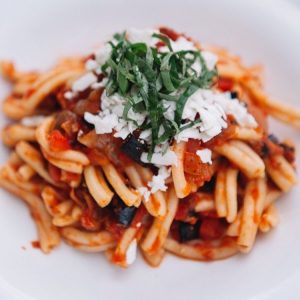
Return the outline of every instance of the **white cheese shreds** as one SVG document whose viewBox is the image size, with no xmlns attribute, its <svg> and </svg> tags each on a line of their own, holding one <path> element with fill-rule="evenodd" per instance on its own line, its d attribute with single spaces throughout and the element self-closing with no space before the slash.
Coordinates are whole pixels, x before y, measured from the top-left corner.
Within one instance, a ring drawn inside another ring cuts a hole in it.
<svg viewBox="0 0 300 300">
<path fill-rule="evenodd" d="M 46 117 L 41 115 L 38 115 L 34 116 L 25 117 L 21 120 L 21 124 L 25 126 L 32 127 L 36 127 L 42 124 Z"/>
<path fill-rule="evenodd" d="M 137 189 L 137 190 L 142 196 L 145 200 L 146 202 L 149 201 L 150 196 L 151 194 L 150 190 L 146 187 L 140 187 L 138 188 Z"/>
<path fill-rule="evenodd" d="M 88 73 L 87 73 L 78 79 L 73 83 L 72 88 L 73 92 L 81 92 L 85 90 L 92 85 L 92 84 L 97 82 L 97 76 L 90 72 Z"/>
<path fill-rule="evenodd" d="M 190 41 L 188 41 L 185 37 L 181 36 L 175 41 L 171 40 L 170 39 L 171 46 L 174 52 L 183 51 L 193 50 L 197 50 L 194 43 Z M 160 52 L 169 52 L 169 48 L 166 46 L 160 48 Z"/>
<path fill-rule="evenodd" d="M 110 96 L 109 97 L 104 89 L 101 98 L 101 112 L 97 115 L 93 115 L 89 113 L 85 113 L 84 118 L 87 122 L 93 124 L 95 128 L 97 134 L 110 133 L 115 131 L 114 136 L 124 139 L 131 133 L 133 133 L 138 127 L 142 125 L 146 117 L 146 114 L 139 113 L 135 112 L 131 109 L 129 110 L 128 115 L 129 121 L 123 119 L 123 113 L 125 100 L 123 97 L 116 93 Z"/>
<path fill-rule="evenodd" d="M 91 85 L 91 88 L 96 90 L 106 86 L 106 83 L 109 81 L 107 80 L 109 79 L 105 78 L 100 82 L 96 82 Z"/>
<path fill-rule="evenodd" d="M 136 260 L 137 252 L 137 242 L 135 238 L 130 244 L 127 250 L 126 255 L 126 261 L 128 265 L 134 264 L 132 263 Z"/>
<path fill-rule="evenodd" d="M 65 99 L 70 100 L 72 100 L 76 95 L 77 94 L 71 91 L 68 91 L 64 93 L 64 95 Z"/>
<path fill-rule="evenodd" d="M 151 139 L 152 133 L 151 129 L 147 129 L 143 131 L 142 131 L 139 137 L 139 139 L 141 139 L 149 143 L 151 142 Z"/>
<path fill-rule="evenodd" d="M 81 129 L 78 131 L 77 138 L 81 137 L 84 133 Z"/>
<path fill-rule="evenodd" d="M 97 63 L 98 62 L 92 59 L 90 59 L 86 62 L 85 66 L 86 70 L 91 71 L 92 71 L 98 68 L 99 66 L 99 64 Z"/>
<path fill-rule="evenodd" d="M 150 180 L 147 184 L 148 188 L 146 187 L 141 187 L 137 189 L 141 195 L 142 195 L 146 202 L 149 201 L 150 195 L 155 193 L 158 191 L 166 191 L 167 189 L 166 180 L 170 177 L 171 173 L 171 168 L 168 168 L 164 166 L 161 167 L 159 167 L 158 174 L 153 176 L 151 182 Z"/>
<path fill-rule="evenodd" d="M 209 70 L 213 70 L 215 67 L 218 60 L 218 57 L 214 54 L 208 51 L 202 51 L 201 53 L 204 60 L 208 69 Z"/>
<path fill-rule="evenodd" d="M 164 152 L 154 152 L 150 161 L 148 159 L 148 153 L 144 152 L 141 156 L 141 161 L 145 163 L 151 163 L 157 166 L 164 166 L 177 165 L 177 157 L 174 151 L 168 149 Z"/>
<path fill-rule="evenodd" d="M 84 117 L 85 120 L 89 123 L 94 125 L 96 133 L 97 134 L 111 133 L 112 132 L 114 127 L 118 126 L 118 117 L 114 114 L 110 114 L 108 110 L 101 112 L 100 111 L 99 115 L 94 115 L 88 112 L 85 112 Z"/>
<path fill-rule="evenodd" d="M 137 43 L 141 42 L 146 44 L 152 47 L 154 47 L 157 42 L 158 42 L 157 38 L 153 38 L 152 36 L 154 33 L 158 33 L 158 31 L 151 29 L 144 29 L 142 30 L 138 29 L 132 28 L 128 30 L 127 29 L 126 34 L 127 40 L 132 43 Z"/>
<path fill-rule="evenodd" d="M 200 149 L 202 150 L 197 150 L 196 153 L 200 158 L 202 163 L 205 163 L 212 164 L 212 151 L 209 149 Z"/>
<path fill-rule="evenodd" d="M 165 109 L 164 116 L 165 118 L 169 120 L 174 120 L 176 107 L 176 102 L 172 101 L 171 101 L 162 100 L 164 111 Z"/>
<path fill-rule="evenodd" d="M 161 167 L 160 167 L 157 175 L 153 176 L 151 181 L 149 183 L 148 181 L 148 186 L 151 190 L 151 192 L 152 194 L 158 191 L 166 191 L 168 187 L 167 186 L 165 183 L 166 181 L 170 176 L 171 172 L 171 168 Z"/>
<path fill-rule="evenodd" d="M 112 48 L 110 44 L 106 43 L 105 45 L 101 47 L 94 53 L 96 62 L 101 66 L 109 59 L 111 54 Z"/>
<path fill-rule="evenodd" d="M 244 104 L 237 99 L 231 99 L 228 94 L 204 89 L 198 89 L 194 94 L 189 97 L 184 108 L 182 118 L 190 121 L 194 121 L 198 115 L 201 121 L 192 127 L 182 131 L 175 138 L 177 142 L 186 141 L 190 138 L 201 140 L 206 142 L 221 133 L 222 129 L 227 128 L 227 119 L 226 115 L 233 115 L 239 125 L 246 127 L 255 128 L 257 124 L 253 116 L 249 114 Z"/>
</svg>

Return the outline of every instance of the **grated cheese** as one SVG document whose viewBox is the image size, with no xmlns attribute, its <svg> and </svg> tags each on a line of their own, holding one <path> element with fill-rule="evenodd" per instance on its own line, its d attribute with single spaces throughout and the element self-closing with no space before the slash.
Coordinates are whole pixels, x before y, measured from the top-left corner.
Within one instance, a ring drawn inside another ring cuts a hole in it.
<svg viewBox="0 0 300 300">
<path fill-rule="evenodd" d="M 141 187 L 137 188 L 137 190 L 142 196 L 146 202 L 148 202 L 150 197 L 150 195 L 151 193 L 147 187 Z"/>
<path fill-rule="evenodd" d="M 107 43 L 102 47 L 101 47 L 97 50 L 94 53 L 96 62 L 101 66 L 108 60 L 111 54 L 112 48 L 110 44 L 108 43 Z"/>
<path fill-rule="evenodd" d="M 91 72 L 85 74 L 75 81 L 72 86 L 72 91 L 75 92 L 81 92 L 85 90 L 92 85 L 92 84 L 97 82 L 97 77 Z"/>
<path fill-rule="evenodd" d="M 92 59 L 90 59 L 86 62 L 85 66 L 86 70 L 91 71 L 92 71 L 98 68 L 99 66 L 99 64 L 97 63 L 98 62 Z"/>
<path fill-rule="evenodd" d="M 132 28 L 128 30 L 127 29 L 126 34 L 127 40 L 132 43 L 136 43 L 140 42 L 145 43 L 150 46 L 153 47 L 154 47 L 157 42 L 157 39 L 152 37 L 153 34 L 158 32 L 157 30 L 149 29 L 144 29 L 142 30 L 134 28 Z"/>
<path fill-rule="evenodd" d="M 200 158 L 202 163 L 205 163 L 212 164 L 212 151 L 209 149 L 200 149 L 202 150 L 197 150 L 196 153 Z"/>
<path fill-rule="evenodd" d="M 158 175 L 153 176 L 151 181 L 149 183 L 148 181 L 148 186 L 151 190 L 151 192 L 152 194 L 158 191 L 166 191 L 168 187 L 167 186 L 165 182 L 170 176 L 171 172 L 171 168 L 161 167 L 160 166 L 158 173 Z"/>
<path fill-rule="evenodd" d="M 132 263 L 136 260 L 137 252 L 137 241 L 135 238 L 130 244 L 127 250 L 126 255 L 126 261 L 128 265 L 134 264 Z"/>
<path fill-rule="evenodd" d="M 157 166 L 164 166 L 177 165 L 177 157 L 174 151 L 170 150 L 170 148 L 168 148 L 165 152 L 165 153 L 161 151 L 157 152 L 154 149 L 154 152 L 150 161 L 148 159 L 148 153 L 144 152 L 142 153 L 141 157 L 141 161 L 145 163 L 149 163 L 153 164 Z"/>
<path fill-rule="evenodd" d="M 189 97 L 184 108 L 182 118 L 191 121 L 195 121 L 197 116 L 199 116 L 201 121 L 192 127 L 184 130 L 178 134 L 175 138 L 177 142 L 186 141 L 190 138 L 201 140 L 206 142 L 221 133 L 224 128 L 227 128 L 227 115 L 233 115 L 239 125 L 246 127 L 255 128 L 257 124 L 253 116 L 249 114 L 244 104 L 237 99 L 231 99 L 227 93 L 220 93 L 215 91 L 203 89 L 198 89 L 194 94 Z"/>
<path fill-rule="evenodd" d="M 31 116 L 22 118 L 21 123 L 22 125 L 30 127 L 34 127 L 38 126 L 42 124 L 46 117 L 41 115 L 37 115 L 35 116 Z"/>
</svg>

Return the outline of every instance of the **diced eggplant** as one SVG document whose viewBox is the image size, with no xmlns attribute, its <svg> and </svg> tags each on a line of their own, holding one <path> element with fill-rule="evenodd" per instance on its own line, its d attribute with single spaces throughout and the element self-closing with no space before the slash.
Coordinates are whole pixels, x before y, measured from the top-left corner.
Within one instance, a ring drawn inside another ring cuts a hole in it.
<svg viewBox="0 0 300 300">
<path fill-rule="evenodd" d="M 147 146 L 132 135 L 129 135 L 125 140 L 122 145 L 121 147 L 121 151 L 125 153 L 127 155 L 132 159 L 137 162 L 141 164 L 143 164 L 140 159 L 142 153 L 146 151 L 147 151 Z"/>
<path fill-rule="evenodd" d="M 120 199 L 116 198 L 114 198 L 112 202 L 113 209 L 116 221 L 118 223 L 126 227 L 130 225 L 134 216 L 136 211 L 136 207 L 133 206 L 131 207 L 126 206 Z"/>
<path fill-rule="evenodd" d="M 183 222 L 179 222 L 179 226 L 178 228 L 179 232 L 179 236 L 180 242 L 184 242 L 192 240 L 199 238 L 199 223 L 193 224 Z"/>
<path fill-rule="evenodd" d="M 274 134 L 270 134 L 269 136 L 268 134 L 268 139 L 272 141 L 270 142 L 273 142 L 275 144 L 279 144 L 279 140 L 278 139 Z"/>
<path fill-rule="evenodd" d="M 231 91 L 230 94 L 231 99 L 237 99 L 238 97 L 238 92 L 234 91 Z"/>
</svg>

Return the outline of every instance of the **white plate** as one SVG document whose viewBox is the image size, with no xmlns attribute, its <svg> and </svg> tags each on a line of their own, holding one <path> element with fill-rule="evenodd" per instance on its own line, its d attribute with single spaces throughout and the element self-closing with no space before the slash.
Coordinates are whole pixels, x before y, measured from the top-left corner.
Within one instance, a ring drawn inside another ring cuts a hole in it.
<svg viewBox="0 0 300 300">
<path fill-rule="evenodd" d="M 110 265 L 102 255 L 84 254 L 63 245 L 50 255 L 44 255 L 30 246 L 30 242 L 36 238 L 35 227 L 24 204 L 3 191 L 0 191 L 0 235 L 1 239 L 0 256 L 0 299 L 40 299 L 44 300 L 81 299 L 199 299 L 300 299 L 300 260 L 299 215 L 300 207 L 299 196 L 300 190 L 297 186 L 291 193 L 283 198 L 278 205 L 281 217 L 281 224 L 277 229 L 258 240 L 252 253 L 246 256 L 240 255 L 228 260 L 212 263 L 199 263 L 168 256 L 158 269 L 149 268 L 141 259 L 127 271 Z M 90 1 L 81 0 L 15 1 L 1 1 L 0 12 L 0 58 L 12 58 L 23 68 L 44 68 L 50 66 L 59 56 L 86 52 L 107 37 L 109 33 L 129 27 L 151 27 L 163 24 L 188 33 L 202 41 L 223 46 L 240 55 L 249 63 L 264 63 L 266 70 L 266 85 L 269 92 L 281 99 L 299 105 L 300 85 L 300 14 L 294 6 L 280 0 L 264 1 L 259 0 L 243 1 L 199 1 L 195 0 L 169 1 L 114 0 Z M 299 133 L 274 123 L 273 132 L 281 136 L 290 136 L 300 144 Z M 1 146 L 1 162 L 5 161 L 8 152 Z M 2 83 L 0 92 L 3 97 L 8 87 Z M 4 125 L 4 119 L 1 115 L 0 126 Z"/>
</svg>

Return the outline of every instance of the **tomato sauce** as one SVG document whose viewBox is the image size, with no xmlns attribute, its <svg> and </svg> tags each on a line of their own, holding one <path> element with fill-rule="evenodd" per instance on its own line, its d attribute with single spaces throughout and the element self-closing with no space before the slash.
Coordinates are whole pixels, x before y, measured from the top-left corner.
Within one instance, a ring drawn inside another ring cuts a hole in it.
<svg viewBox="0 0 300 300">
<path fill-rule="evenodd" d="M 169 28 L 165 27 L 160 27 L 159 29 L 160 33 L 161 33 L 165 35 L 171 39 L 171 40 L 176 41 L 180 36 L 180 34 Z"/>
<path fill-rule="evenodd" d="M 218 80 L 217 85 L 218 89 L 219 89 L 224 92 L 232 91 L 232 90 L 234 86 L 234 81 L 232 79 L 224 77 L 219 77 Z"/>
<path fill-rule="evenodd" d="M 107 165 L 109 162 L 109 160 L 106 155 L 103 154 L 103 153 L 96 149 L 87 148 L 85 152 L 87 155 L 92 165 L 96 165 L 101 166 Z"/>
<path fill-rule="evenodd" d="M 50 176 L 55 182 L 59 182 L 61 177 L 61 169 L 58 168 L 50 163 L 48 163 L 48 169 Z"/>
<path fill-rule="evenodd" d="M 201 224 L 199 229 L 199 233 L 200 237 L 204 240 L 216 240 L 222 237 L 226 231 L 226 227 L 225 223 L 221 220 L 217 218 L 204 218 Z"/>
<path fill-rule="evenodd" d="M 40 249 L 41 247 L 40 242 L 38 241 L 32 241 L 31 243 L 32 247 L 36 249 Z"/>
<path fill-rule="evenodd" d="M 70 143 L 69 141 L 59 130 L 55 129 L 48 135 L 48 139 L 50 150 L 56 152 L 63 151 L 71 149 Z"/>
</svg>

